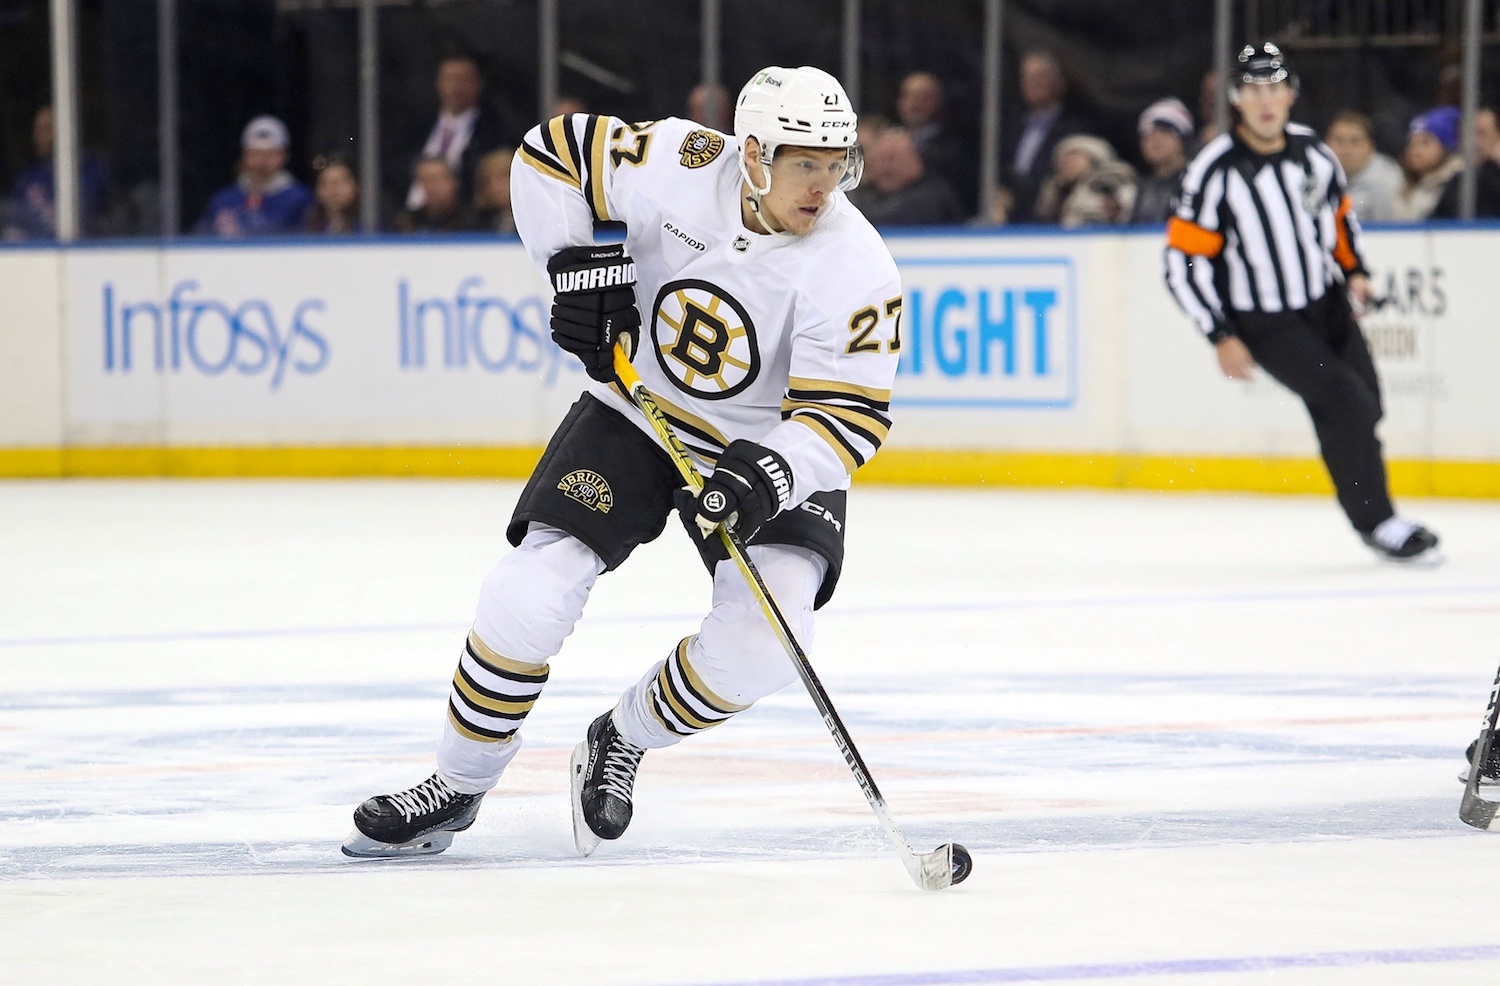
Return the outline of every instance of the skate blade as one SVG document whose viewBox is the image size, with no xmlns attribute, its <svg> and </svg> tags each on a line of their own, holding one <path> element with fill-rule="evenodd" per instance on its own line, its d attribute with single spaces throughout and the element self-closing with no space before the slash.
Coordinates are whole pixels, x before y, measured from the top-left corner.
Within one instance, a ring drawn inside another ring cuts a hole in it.
<svg viewBox="0 0 1500 986">
<path fill-rule="evenodd" d="M 1500 778 L 1497 778 L 1481 775 L 1477 787 L 1483 789 L 1493 789 L 1500 785 Z M 1467 769 L 1458 774 L 1457 778 L 1462 784 L 1468 785 L 1470 773 Z"/>
<path fill-rule="evenodd" d="M 343 843 L 342 852 L 347 856 L 358 858 L 398 858 L 441 853 L 452 844 L 454 836 L 453 831 L 437 831 L 410 842 L 399 844 L 383 843 L 368 837 L 356 829 Z"/>
<path fill-rule="evenodd" d="M 601 839 L 592 832 L 583 816 L 581 797 L 588 760 L 588 744 L 584 741 L 575 748 L 570 761 L 570 793 L 572 822 L 575 845 L 579 853 L 585 857 L 591 855 L 599 846 Z"/>
<path fill-rule="evenodd" d="M 1407 558 L 1395 557 L 1379 553 L 1380 560 L 1386 564 L 1399 567 L 1420 568 L 1437 568 L 1446 563 L 1447 559 L 1439 548 L 1433 548 L 1421 554 Z"/>
</svg>

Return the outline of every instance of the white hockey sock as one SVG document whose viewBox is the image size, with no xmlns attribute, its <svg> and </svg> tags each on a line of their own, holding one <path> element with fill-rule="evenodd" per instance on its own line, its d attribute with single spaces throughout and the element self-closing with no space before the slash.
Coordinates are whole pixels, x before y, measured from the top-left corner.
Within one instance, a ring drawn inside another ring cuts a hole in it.
<svg viewBox="0 0 1500 986">
<path fill-rule="evenodd" d="M 1393 515 L 1374 529 L 1372 536 L 1379 544 L 1390 550 L 1397 550 L 1402 547 L 1413 532 L 1417 529 L 1418 525 L 1402 517 Z"/>
</svg>

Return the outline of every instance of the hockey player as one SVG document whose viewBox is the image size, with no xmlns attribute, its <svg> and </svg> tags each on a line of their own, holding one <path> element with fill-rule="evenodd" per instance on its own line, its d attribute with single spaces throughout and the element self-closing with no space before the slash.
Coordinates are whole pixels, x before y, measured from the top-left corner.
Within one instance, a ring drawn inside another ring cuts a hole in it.
<svg viewBox="0 0 1500 986">
<path fill-rule="evenodd" d="M 1188 166 L 1176 215 L 1169 221 L 1165 278 L 1176 299 L 1215 348 L 1220 369 L 1229 378 L 1249 380 L 1257 363 L 1302 398 L 1308 410 L 1342 509 L 1365 543 L 1383 557 L 1399 561 L 1436 561 L 1438 536 L 1396 513 L 1389 498 L 1385 465 L 1375 428 L 1382 415 L 1377 373 L 1348 298 L 1362 308 L 1371 292 L 1360 249 L 1360 229 L 1346 192 L 1344 174 L 1332 152 L 1306 127 L 1288 122 L 1298 85 L 1275 44 L 1244 47 L 1228 91 L 1238 119 L 1231 131 L 1208 142 Z"/>
<path fill-rule="evenodd" d="M 831 597 L 841 570 L 846 493 L 853 472 L 874 454 L 887 434 L 890 391 L 898 359 L 902 291 L 894 262 L 876 232 L 845 197 L 863 170 L 855 114 L 839 81 L 819 69 L 770 67 L 754 75 L 737 97 L 733 138 L 682 118 L 631 124 L 609 117 L 570 113 L 530 130 L 513 171 L 513 207 L 519 235 L 554 287 L 552 338 L 580 359 L 593 381 L 559 426 L 516 506 L 507 534 L 515 548 L 488 573 L 453 682 L 434 774 L 410 790 L 371 798 L 358 807 L 344 852 L 360 857 L 440 852 L 467 826 L 520 747 L 520 729 L 599 575 L 623 564 L 635 547 L 660 535 L 675 505 L 713 576 L 713 606 L 696 633 L 678 642 L 589 727 L 570 765 L 574 836 L 582 854 L 623 834 L 631 820 L 633 782 L 643 754 L 717 725 L 795 679 L 795 671 L 734 564 L 723 561 L 716 525 L 736 530 L 804 646 L 812 640 L 813 612 Z M 708 480 L 697 499 L 685 492 L 664 450 L 615 377 L 611 357 L 617 341 L 634 351 L 634 366 Z M 613 220 L 627 227 L 625 245 L 594 245 L 594 223 Z"/>
</svg>

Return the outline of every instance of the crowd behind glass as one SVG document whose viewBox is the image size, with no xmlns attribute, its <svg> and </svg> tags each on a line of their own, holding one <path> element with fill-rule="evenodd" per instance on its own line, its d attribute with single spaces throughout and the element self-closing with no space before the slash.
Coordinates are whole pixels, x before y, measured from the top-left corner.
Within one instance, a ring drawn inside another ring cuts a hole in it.
<svg viewBox="0 0 1500 986">
<path fill-rule="evenodd" d="M 1164 223 L 1171 214 L 1185 166 L 1197 149 L 1217 134 L 1212 121 L 1217 78 L 1205 72 L 1196 113 L 1177 97 L 1164 97 L 1140 109 L 1134 147 L 1114 146 L 1070 103 L 1066 76 L 1052 52 L 1032 48 L 1019 58 L 1018 79 L 1023 111 L 1001 146 L 1002 183 L 986 198 L 978 187 L 978 148 L 970 137 L 948 125 L 943 82 L 933 72 L 910 72 L 884 101 L 894 112 L 862 114 L 859 130 L 866 160 L 864 181 L 850 198 L 878 226 L 994 226 L 1026 224 L 1068 227 Z M 455 53 L 440 60 L 435 77 L 432 123 L 423 143 L 413 138 L 405 194 L 386 214 L 381 230 L 364 230 L 360 218 L 361 181 L 350 158 L 298 149 L 283 121 L 266 114 L 247 121 L 228 180 L 191 224 L 191 234 L 224 238 L 365 233 L 513 233 L 508 179 L 520 133 L 486 109 L 483 75 L 475 58 Z M 1365 222 L 1406 222 L 1458 218 L 1462 146 L 1457 86 L 1440 83 L 1429 108 L 1409 120 L 1404 146 L 1382 153 L 1370 118 L 1355 108 L 1336 112 L 1323 135 L 1346 171 L 1356 214 Z M 52 109 L 42 105 L 32 118 L 33 163 L 21 173 L 3 207 L 3 238 L 10 243 L 54 238 Z M 84 236 L 150 234 L 157 231 L 128 229 L 104 163 L 86 154 L 79 173 Z M 1485 107 L 1475 117 L 1476 218 L 1500 218 L 1500 137 L 1493 108 Z M 684 98 L 681 116 L 732 131 L 731 93 L 698 86 Z M 557 114 L 591 110 L 575 98 L 563 98 L 553 109 Z M 294 176 L 290 163 L 307 161 L 310 187 Z"/>
</svg>

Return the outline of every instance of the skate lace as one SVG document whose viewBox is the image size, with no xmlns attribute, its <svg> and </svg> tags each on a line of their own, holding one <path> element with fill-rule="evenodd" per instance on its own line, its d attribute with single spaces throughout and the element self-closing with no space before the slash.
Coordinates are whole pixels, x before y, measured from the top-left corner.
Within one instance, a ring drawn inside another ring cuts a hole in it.
<svg viewBox="0 0 1500 986">
<path fill-rule="evenodd" d="M 631 801 L 633 782 L 645 750 L 632 744 L 617 735 L 612 738 L 606 751 L 602 772 L 603 776 L 599 786 L 600 791 L 612 794 L 627 802 Z"/>
<path fill-rule="evenodd" d="M 427 780 L 409 790 L 391 795 L 390 799 L 401 811 L 406 822 L 410 822 L 418 815 L 433 811 L 446 805 L 457 794 L 435 773 Z"/>
</svg>

